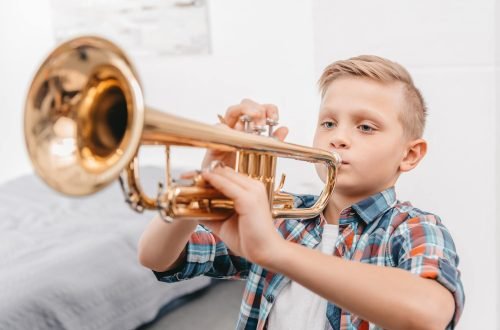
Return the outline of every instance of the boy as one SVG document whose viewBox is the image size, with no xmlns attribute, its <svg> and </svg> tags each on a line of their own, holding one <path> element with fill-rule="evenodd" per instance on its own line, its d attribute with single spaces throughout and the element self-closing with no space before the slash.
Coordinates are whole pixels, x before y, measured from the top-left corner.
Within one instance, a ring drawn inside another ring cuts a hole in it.
<svg viewBox="0 0 500 330">
<path fill-rule="evenodd" d="M 283 220 L 272 221 L 265 191 L 261 183 L 235 172 L 227 165 L 203 171 L 203 177 L 212 185 L 234 201 L 235 215 L 225 221 L 205 222 L 193 233 L 198 223 L 181 221 L 168 225 L 155 217 L 140 239 L 139 257 L 142 264 L 154 270 L 158 279 L 169 283 L 201 275 L 223 278 L 246 278 L 247 282 L 237 325 L 238 329 L 415 329 L 454 329 L 463 309 L 464 295 L 458 268 L 458 258 L 451 236 L 438 217 L 396 200 L 394 186 L 400 174 L 412 170 L 426 154 L 427 144 L 422 138 L 426 112 L 423 99 L 407 71 L 398 64 L 376 56 L 361 56 L 331 64 L 324 71 L 319 81 L 322 98 L 314 142 L 315 147 L 339 153 L 343 159 L 333 196 L 321 215 L 311 219 Z M 242 129 L 238 119 L 243 114 L 251 116 L 256 124 L 262 124 L 266 118 L 277 119 L 278 113 L 276 107 L 245 100 L 241 104 L 229 108 L 224 119 L 226 125 L 234 129 Z M 234 164 L 233 155 L 208 152 L 204 164 L 214 159 L 223 159 L 225 164 Z M 297 207 L 308 207 L 314 203 L 314 196 L 296 196 Z M 275 131 L 275 136 L 283 141 L 288 131 L 283 127 Z M 319 166 L 317 171 L 322 180 L 326 172 Z"/>
</svg>

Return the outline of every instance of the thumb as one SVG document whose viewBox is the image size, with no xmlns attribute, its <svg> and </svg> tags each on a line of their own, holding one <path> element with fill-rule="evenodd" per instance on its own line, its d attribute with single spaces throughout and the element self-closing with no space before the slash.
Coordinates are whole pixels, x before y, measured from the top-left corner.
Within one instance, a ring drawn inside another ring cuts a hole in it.
<svg viewBox="0 0 500 330">
<path fill-rule="evenodd" d="M 180 178 L 183 179 L 192 179 L 200 173 L 197 171 L 187 171 L 189 172 L 184 172 L 180 174 Z"/>
<path fill-rule="evenodd" d="M 284 141 L 284 140 L 288 134 L 289 131 L 287 127 L 283 126 L 281 127 L 280 127 L 273 133 L 273 137 L 274 137 L 280 140 L 280 141 Z"/>
</svg>

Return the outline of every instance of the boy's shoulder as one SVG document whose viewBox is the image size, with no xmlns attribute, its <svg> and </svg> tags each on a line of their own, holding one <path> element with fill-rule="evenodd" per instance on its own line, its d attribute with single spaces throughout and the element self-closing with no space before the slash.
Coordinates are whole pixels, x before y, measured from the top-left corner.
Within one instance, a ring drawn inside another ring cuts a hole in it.
<svg viewBox="0 0 500 330">
<path fill-rule="evenodd" d="M 397 199 L 393 188 L 387 190 L 374 195 L 367 199 L 353 205 L 352 209 L 369 224 L 371 222 L 378 226 L 387 226 L 396 227 L 402 224 L 410 224 L 414 226 L 425 223 L 434 225 L 443 226 L 441 219 L 439 216 L 432 212 L 424 210 L 415 206 L 409 201 L 401 201 Z M 310 194 L 302 194 L 288 193 L 294 197 L 294 207 L 299 208 L 308 208 L 313 206 L 317 201 L 319 196 Z"/>
<path fill-rule="evenodd" d="M 443 226 L 441 219 L 438 215 L 432 212 L 424 210 L 414 206 L 410 201 L 401 201 L 397 200 L 393 207 L 388 211 L 388 217 L 391 221 L 391 225 L 394 227 L 404 224 L 415 226 L 426 224 L 427 225 Z"/>
</svg>

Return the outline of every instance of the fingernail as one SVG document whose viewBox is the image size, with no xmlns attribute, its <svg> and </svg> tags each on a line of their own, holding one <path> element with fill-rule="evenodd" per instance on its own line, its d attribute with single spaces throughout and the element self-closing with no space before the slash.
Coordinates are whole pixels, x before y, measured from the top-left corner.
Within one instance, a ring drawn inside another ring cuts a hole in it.
<svg viewBox="0 0 500 330">
<path fill-rule="evenodd" d="M 210 164 L 209 167 L 211 171 L 215 170 L 218 167 L 224 168 L 224 163 L 221 161 L 217 160 L 213 160 Z"/>
<path fill-rule="evenodd" d="M 223 116 L 219 114 L 217 114 L 219 121 L 221 124 L 226 124 L 226 122 Z"/>
</svg>

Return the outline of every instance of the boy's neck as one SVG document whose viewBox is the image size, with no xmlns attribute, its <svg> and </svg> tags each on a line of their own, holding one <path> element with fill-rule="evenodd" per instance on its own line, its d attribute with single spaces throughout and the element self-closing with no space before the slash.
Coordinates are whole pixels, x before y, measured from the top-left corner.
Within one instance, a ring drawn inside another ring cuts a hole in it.
<svg viewBox="0 0 500 330">
<path fill-rule="evenodd" d="M 324 216 L 328 224 L 338 225 L 339 223 L 340 215 L 342 211 L 343 210 L 347 207 L 351 206 L 353 204 L 348 202 L 340 196 L 334 196 L 332 195 L 326 207 L 323 211 Z"/>
<path fill-rule="evenodd" d="M 383 191 L 391 187 L 394 187 L 399 176 L 399 172 L 393 179 L 381 188 L 370 191 L 364 191 L 364 193 L 351 194 L 340 191 L 338 189 L 333 192 L 326 207 L 323 211 L 323 214 L 328 224 L 332 224 L 337 225 L 339 224 L 340 215 L 343 210 L 375 194 Z"/>
<path fill-rule="evenodd" d="M 337 192 L 334 192 L 331 197 L 326 207 L 323 211 L 324 216 L 328 224 L 332 224 L 337 225 L 339 224 L 340 215 L 344 209 L 350 207 L 354 204 L 363 200 L 373 194 L 362 195 L 364 196 L 355 195 L 357 196 L 348 195 L 344 195 Z"/>
</svg>

